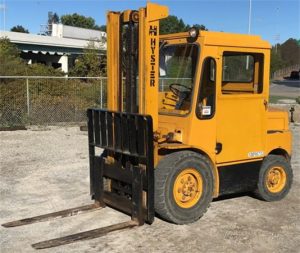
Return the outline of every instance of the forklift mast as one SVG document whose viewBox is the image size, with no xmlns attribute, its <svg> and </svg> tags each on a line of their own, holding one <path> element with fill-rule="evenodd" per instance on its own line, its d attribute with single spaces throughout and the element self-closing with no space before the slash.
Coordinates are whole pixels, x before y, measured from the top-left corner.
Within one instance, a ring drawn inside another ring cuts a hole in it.
<svg viewBox="0 0 300 253">
<path fill-rule="evenodd" d="M 108 84 L 108 110 L 131 113 L 138 113 L 144 115 L 151 115 L 153 123 L 153 131 L 156 132 L 158 125 L 158 109 L 159 61 L 159 20 L 168 17 L 168 9 L 167 7 L 148 2 L 146 7 L 138 10 L 127 10 L 123 12 L 108 12 L 107 17 L 107 62 Z"/>
</svg>

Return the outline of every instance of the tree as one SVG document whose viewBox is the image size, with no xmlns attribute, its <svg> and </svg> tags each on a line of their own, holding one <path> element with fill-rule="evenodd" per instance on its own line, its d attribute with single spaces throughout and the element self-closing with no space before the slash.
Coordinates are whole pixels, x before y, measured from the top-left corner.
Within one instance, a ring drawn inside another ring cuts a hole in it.
<svg viewBox="0 0 300 253">
<path fill-rule="evenodd" d="M 52 25 L 54 24 L 58 24 L 60 20 L 58 15 L 57 13 L 49 12 L 48 13 L 47 29 L 44 35 L 46 35 L 50 36 L 52 32 Z"/>
<path fill-rule="evenodd" d="M 160 23 L 160 34 L 166 34 L 180 32 L 186 31 L 186 26 L 182 19 L 177 19 L 179 18 L 173 15 L 171 15 L 166 18 L 161 20 Z"/>
<path fill-rule="evenodd" d="M 25 33 L 29 33 L 29 31 L 22 26 L 20 25 L 18 25 L 13 27 L 9 30 L 13 32 Z"/>
<path fill-rule="evenodd" d="M 82 15 L 76 14 L 78 13 L 72 13 L 74 14 L 70 14 L 61 16 L 61 23 L 65 25 L 73 26 L 78 27 L 90 29 L 95 29 L 96 25 L 95 24 L 95 20 L 91 17 L 86 17 Z"/>
<path fill-rule="evenodd" d="M 278 44 L 273 47 L 272 46 L 271 53 L 270 72 L 273 73 L 277 70 L 278 70 L 285 67 L 286 65 L 281 56 L 281 51 L 280 44 Z"/>
<path fill-rule="evenodd" d="M 26 70 L 25 69 L 25 63 L 21 60 L 20 56 L 20 52 L 14 44 L 12 44 L 8 38 L 0 38 L 0 64 L 1 66 L 0 71 L 0 75 L 2 76 L 15 75 L 20 75 L 25 74 Z"/>
<path fill-rule="evenodd" d="M 48 19 L 47 23 L 48 25 L 57 24 L 59 23 L 60 19 L 57 13 L 49 12 L 48 13 Z"/>
<path fill-rule="evenodd" d="M 171 15 L 166 18 L 160 21 L 160 34 L 167 34 L 171 33 L 184 32 L 190 29 L 192 26 L 185 24 L 183 20 L 178 18 L 177 16 Z M 195 27 L 200 30 L 208 30 L 204 25 L 196 24 L 194 24 L 193 27 Z"/>
<path fill-rule="evenodd" d="M 291 66 L 298 64 L 300 64 L 300 46 L 297 40 L 295 39 L 290 38 L 282 44 L 279 44 L 279 43 L 272 47 L 271 52 L 271 73 L 273 73 L 278 70 L 286 67 Z"/>
<path fill-rule="evenodd" d="M 206 25 L 199 24 L 195 24 L 191 27 L 194 27 L 198 29 L 199 30 L 209 31 L 208 30 L 205 26 Z"/>
<path fill-rule="evenodd" d="M 51 22 L 51 24 L 58 24 L 60 20 L 60 19 L 57 13 L 54 13 L 51 18 L 48 22 L 48 23 Z"/>
<path fill-rule="evenodd" d="M 101 26 L 96 25 L 95 28 L 97 30 L 101 31 L 102 32 L 106 32 L 106 25 L 99 25 Z"/>
<path fill-rule="evenodd" d="M 90 42 L 87 48 L 85 50 L 84 48 L 84 53 L 76 59 L 75 64 L 75 65 L 71 70 L 69 74 L 72 76 L 89 77 L 93 77 L 106 76 L 106 57 L 104 56 L 100 56 L 99 54 L 99 50 L 96 46 L 94 42 Z"/>
<path fill-rule="evenodd" d="M 298 44 L 296 39 L 293 39 L 291 38 L 286 41 L 280 46 L 281 50 L 281 55 L 282 59 L 288 66 L 298 64 L 300 64 L 300 47 Z"/>
</svg>

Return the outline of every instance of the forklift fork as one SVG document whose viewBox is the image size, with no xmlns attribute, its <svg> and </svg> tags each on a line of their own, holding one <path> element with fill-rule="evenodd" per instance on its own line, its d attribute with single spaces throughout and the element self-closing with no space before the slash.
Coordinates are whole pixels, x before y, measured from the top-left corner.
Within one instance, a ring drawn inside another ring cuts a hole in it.
<svg viewBox="0 0 300 253">
<path fill-rule="evenodd" d="M 31 224 L 54 219 L 72 216 L 79 214 L 97 210 L 109 206 L 132 216 L 130 221 L 91 230 L 37 243 L 31 246 L 36 249 L 44 249 L 72 243 L 76 241 L 91 239 L 100 237 L 112 232 L 131 228 L 142 225 L 146 222 L 150 224 L 154 221 L 154 179 L 153 156 L 153 142 L 152 117 L 131 113 L 119 113 L 105 110 L 93 109 L 88 109 L 87 113 L 88 117 L 88 131 L 89 147 L 90 169 L 90 185 L 91 195 L 95 202 L 94 204 L 79 207 L 15 221 L 6 223 L 1 225 L 7 228 Z M 104 149 L 103 154 L 96 154 L 95 149 L 97 148 Z M 104 180 L 110 180 L 110 187 L 104 187 Z"/>
</svg>

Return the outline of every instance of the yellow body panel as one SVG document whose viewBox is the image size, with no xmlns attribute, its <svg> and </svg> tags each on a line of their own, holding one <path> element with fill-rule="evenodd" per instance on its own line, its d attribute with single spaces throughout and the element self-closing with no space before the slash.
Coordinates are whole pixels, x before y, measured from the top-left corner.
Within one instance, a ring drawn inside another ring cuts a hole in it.
<svg viewBox="0 0 300 253">
<path fill-rule="evenodd" d="M 264 155 L 264 138 L 266 130 L 265 119 L 265 107 L 263 103 L 263 99 L 261 96 L 253 97 L 253 95 L 249 95 L 249 97 L 241 95 L 234 95 L 226 97 L 220 97 L 218 101 L 219 111 L 217 114 L 217 142 L 223 143 L 223 150 L 216 158 L 217 163 L 231 162 L 251 159 L 250 152 L 260 152 L 262 158 Z"/>
<path fill-rule="evenodd" d="M 268 110 L 267 119 L 267 130 L 288 130 L 289 128 L 289 122 L 287 113 L 288 112 L 273 108 L 269 108 Z"/>
<path fill-rule="evenodd" d="M 289 128 L 288 113 L 277 109 L 269 108 L 267 115 L 267 126 L 266 149 L 266 154 L 268 154 L 274 150 L 278 149 L 283 150 L 286 152 L 289 157 L 291 157 L 292 147 L 292 136 L 290 131 Z"/>
</svg>

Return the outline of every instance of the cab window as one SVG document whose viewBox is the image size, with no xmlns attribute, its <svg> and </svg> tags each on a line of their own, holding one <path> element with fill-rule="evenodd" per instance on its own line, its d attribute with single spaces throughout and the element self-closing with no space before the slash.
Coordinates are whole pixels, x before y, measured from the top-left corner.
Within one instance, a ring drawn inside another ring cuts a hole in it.
<svg viewBox="0 0 300 253">
<path fill-rule="evenodd" d="M 190 111 L 192 95 L 194 87 L 194 80 L 197 64 L 199 52 L 199 47 L 195 44 L 182 44 L 170 45 L 166 44 L 161 46 L 160 51 L 160 65 L 159 69 L 160 74 L 159 113 L 176 114 L 186 115 Z"/>
<path fill-rule="evenodd" d="M 263 54 L 251 54 L 235 52 L 224 52 L 223 56 L 222 73 L 222 94 L 258 94 L 262 93 L 263 87 Z"/>
<path fill-rule="evenodd" d="M 200 83 L 200 87 L 199 91 L 198 98 L 196 113 L 199 119 L 209 119 L 213 117 L 215 112 L 215 105 L 216 83 L 216 63 L 214 59 L 214 58 L 209 57 L 204 60 L 201 78 Z"/>
</svg>

